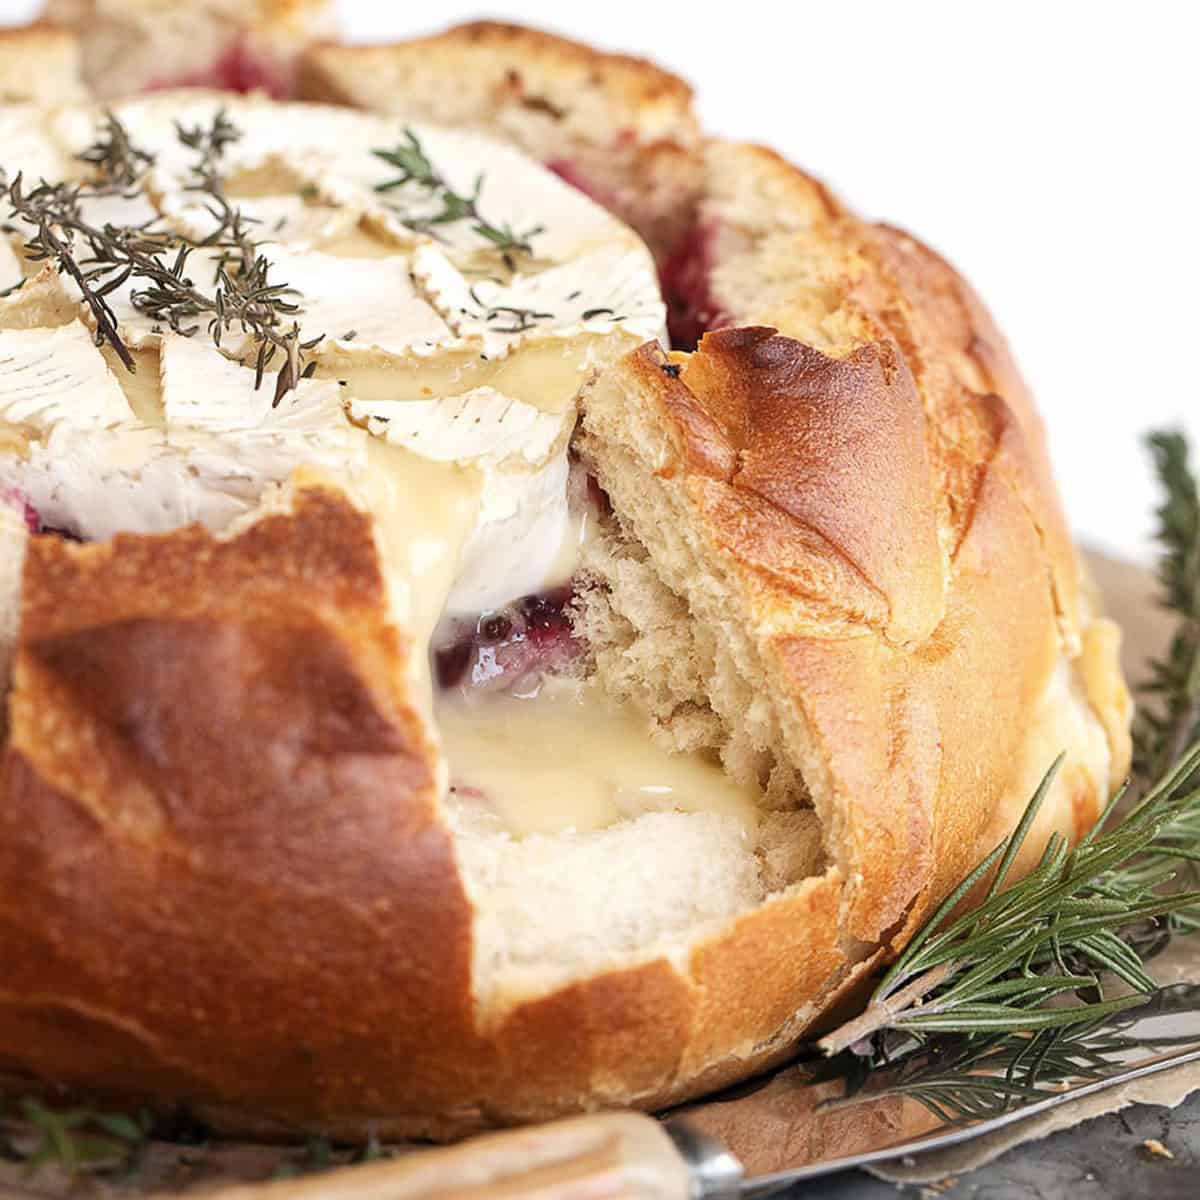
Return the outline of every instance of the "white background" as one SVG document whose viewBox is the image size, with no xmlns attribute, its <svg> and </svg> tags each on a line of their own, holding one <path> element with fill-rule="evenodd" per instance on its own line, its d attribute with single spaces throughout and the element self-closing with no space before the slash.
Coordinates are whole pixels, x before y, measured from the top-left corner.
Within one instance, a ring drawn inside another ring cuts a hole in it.
<svg viewBox="0 0 1200 1200">
<path fill-rule="evenodd" d="M 823 177 L 861 211 L 909 227 L 954 261 L 978 287 L 1010 338 L 1047 418 L 1059 478 L 1075 528 L 1091 544 L 1139 558 L 1147 553 L 1153 490 L 1138 435 L 1146 428 L 1171 423 L 1188 427 L 1200 448 L 1200 130 L 1200 6 L 1189 0 L 1144 0 L 1140 3 L 1008 0 L 1004 3 L 736 1 L 721 4 L 625 2 L 413 5 L 375 0 L 342 0 L 345 25 L 353 37 L 367 39 L 412 34 L 484 13 L 555 28 L 600 45 L 648 55 L 693 81 L 703 122 L 714 133 L 767 142 Z M 36 3 L 0 0 L 0 19 L 23 20 Z"/>
</svg>

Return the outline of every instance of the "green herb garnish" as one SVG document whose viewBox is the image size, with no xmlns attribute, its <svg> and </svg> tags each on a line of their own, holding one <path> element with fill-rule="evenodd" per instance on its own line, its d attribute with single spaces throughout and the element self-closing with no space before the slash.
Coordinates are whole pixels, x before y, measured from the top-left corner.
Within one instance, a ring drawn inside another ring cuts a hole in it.
<svg viewBox="0 0 1200 1200">
<path fill-rule="evenodd" d="M 441 203 L 441 210 L 430 216 L 418 217 L 401 215 L 402 222 L 411 229 L 430 233 L 436 226 L 470 220 L 474 233 L 488 242 L 501 254 L 511 271 L 513 264 L 512 255 L 532 255 L 531 239 L 544 230 L 540 225 L 518 233 L 510 224 L 498 224 L 488 221 L 479 210 L 485 175 L 479 174 L 470 195 L 458 193 L 435 167 L 412 128 L 405 128 L 403 141 L 391 149 L 374 149 L 373 154 L 399 171 L 398 177 L 376 185 L 376 192 L 385 193 L 411 185 L 420 189 Z"/>
</svg>

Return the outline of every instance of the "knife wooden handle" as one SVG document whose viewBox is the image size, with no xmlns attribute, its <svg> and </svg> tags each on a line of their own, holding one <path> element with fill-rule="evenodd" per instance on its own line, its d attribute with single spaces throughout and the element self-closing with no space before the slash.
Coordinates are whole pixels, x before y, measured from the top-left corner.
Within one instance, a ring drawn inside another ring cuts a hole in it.
<svg viewBox="0 0 1200 1200">
<path fill-rule="evenodd" d="M 694 1193 L 691 1172 L 663 1127 L 650 1117 L 630 1112 L 613 1112 L 480 1136 L 455 1146 L 413 1151 L 396 1158 L 302 1178 L 222 1188 L 206 1194 L 206 1200 L 552 1200 L 688 1200 Z"/>
</svg>

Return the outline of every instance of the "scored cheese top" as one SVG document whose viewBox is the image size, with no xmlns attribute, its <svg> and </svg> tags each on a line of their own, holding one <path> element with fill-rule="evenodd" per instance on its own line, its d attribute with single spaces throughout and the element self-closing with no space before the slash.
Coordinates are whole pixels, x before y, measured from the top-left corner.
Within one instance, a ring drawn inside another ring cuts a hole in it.
<svg viewBox="0 0 1200 1200">
<path fill-rule="evenodd" d="M 192 244 L 182 273 L 211 296 L 221 258 L 207 239 L 220 227 L 209 196 L 194 187 L 197 151 L 185 145 L 179 130 L 210 126 L 220 109 L 240 132 L 219 160 L 225 196 L 250 222 L 273 284 L 286 284 L 300 334 L 309 375 L 277 399 L 272 376 L 255 386 L 253 333 L 226 329 L 217 348 L 201 312 L 189 337 L 138 302 L 147 280 L 131 276 L 105 295 L 137 372 L 128 372 L 113 346 L 97 346 L 94 318 L 74 280 L 21 258 L 21 237 L 0 238 L 0 292 L 29 277 L 0 300 L 0 494 L 26 501 L 47 527 L 94 540 L 122 531 L 162 532 L 196 520 L 219 532 L 260 510 L 296 469 L 317 467 L 373 514 L 395 618 L 416 640 L 412 680 L 432 712 L 427 647 L 442 614 L 473 618 L 566 580 L 587 518 L 568 502 L 568 449 L 580 388 L 593 372 L 665 331 L 665 312 L 651 255 L 635 234 L 579 192 L 515 151 L 473 134 L 419 127 L 343 110 L 182 91 L 124 102 L 114 109 L 132 144 L 155 157 L 131 194 L 81 198 L 87 223 L 166 230 Z M 471 707 L 447 695 L 438 702 L 438 721 L 458 793 L 483 780 L 499 822 L 517 837 L 569 827 L 585 831 L 655 808 L 712 809 L 752 837 L 754 804 L 713 765 L 655 748 L 634 714 L 611 711 L 587 686 L 566 697 L 551 686 L 536 702 L 499 697 Z M 7 113 L 0 168 L 26 183 L 89 178 L 79 154 L 96 141 L 104 115 L 92 107 Z M 444 184 L 475 202 L 490 228 L 511 231 L 510 245 L 497 245 L 472 217 L 422 224 L 443 210 L 444 195 L 414 182 L 380 191 L 399 172 L 372 151 L 418 144 Z M 552 729 L 564 760 L 531 774 L 526 750 L 536 728 Z"/>
<path fill-rule="evenodd" d="M 155 156 L 134 195 L 83 199 L 83 216 L 94 226 L 146 224 L 201 242 L 217 227 L 208 197 L 193 188 L 197 152 L 180 138 L 180 128 L 208 127 L 221 109 L 240 133 L 219 160 L 226 194 L 251 222 L 273 282 L 287 284 L 302 339 L 322 339 L 304 358 L 314 371 L 273 408 L 274 378 L 254 389 L 253 338 L 234 329 L 215 348 L 202 313 L 186 338 L 134 303 L 147 281 L 131 278 L 107 295 L 122 339 L 138 360 L 136 376 L 93 342 L 93 317 L 69 277 L 56 283 L 75 304 L 75 321 L 31 329 L 22 287 L 0 301 L 0 484 L 26 496 L 46 525 L 91 539 L 124 530 L 158 532 L 196 519 L 220 532 L 302 465 L 324 467 L 374 512 L 391 571 L 398 619 L 428 633 L 441 610 L 477 614 L 540 588 L 557 569 L 570 530 L 566 502 L 567 450 L 578 389 L 593 370 L 663 331 L 665 315 L 650 254 L 634 233 L 543 167 L 479 135 L 422 127 L 410 131 L 438 173 L 457 193 L 476 196 L 490 223 L 520 232 L 530 253 L 504 254 L 466 218 L 414 229 L 442 208 L 437 193 L 416 183 L 377 191 L 400 172 L 372 152 L 401 146 L 410 132 L 398 122 L 341 109 L 188 91 L 131 100 L 114 108 L 133 145 Z M 0 170 L 24 175 L 26 191 L 39 180 L 88 179 L 90 168 L 76 157 L 97 139 L 103 113 L 92 106 L 45 111 L 19 107 L 0 114 Z M 0 242 L 0 292 L 19 281 L 20 235 Z M 189 278 L 212 284 L 219 252 L 198 244 L 186 262 Z"/>
</svg>

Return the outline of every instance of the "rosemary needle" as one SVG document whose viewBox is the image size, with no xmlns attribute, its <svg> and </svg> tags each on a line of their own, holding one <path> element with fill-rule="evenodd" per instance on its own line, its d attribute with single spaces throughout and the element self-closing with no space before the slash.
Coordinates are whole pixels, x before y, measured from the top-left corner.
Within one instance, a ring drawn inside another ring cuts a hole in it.
<svg viewBox="0 0 1200 1200">
<path fill-rule="evenodd" d="M 1140 716 L 1135 773 L 1142 795 L 1118 824 L 1111 824 L 1119 805 L 1137 794 L 1128 787 L 1112 798 L 1093 829 L 1072 849 L 1060 835 L 1051 836 L 1036 867 L 1022 880 L 1002 888 L 1060 763 L 1052 765 L 1015 831 L 983 860 L 927 920 L 879 983 L 864 1012 L 817 1043 L 827 1055 L 851 1048 L 865 1057 L 859 1075 L 875 1066 L 901 1064 L 900 1078 L 886 1089 L 913 1095 L 940 1115 L 979 1116 L 1003 1110 L 1051 1080 L 1097 1072 L 1115 1064 L 1108 1053 L 1114 1020 L 1157 988 L 1144 962 L 1172 936 L 1200 928 L 1200 892 L 1181 887 L 1200 861 L 1200 744 L 1196 736 L 1200 682 L 1200 502 L 1183 435 L 1157 432 L 1149 437 L 1165 499 L 1159 511 L 1163 600 L 1179 619 L 1167 660 L 1156 665 L 1152 682 L 1158 709 Z M 958 908 L 995 871 L 983 899 L 963 913 Z M 1128 989 L 1124 995 L 1104 996 L 1104 976 L 1116 976 Z M 1003 1068 L 1004 1079 L 979 1076 Z"/>
</svg>

